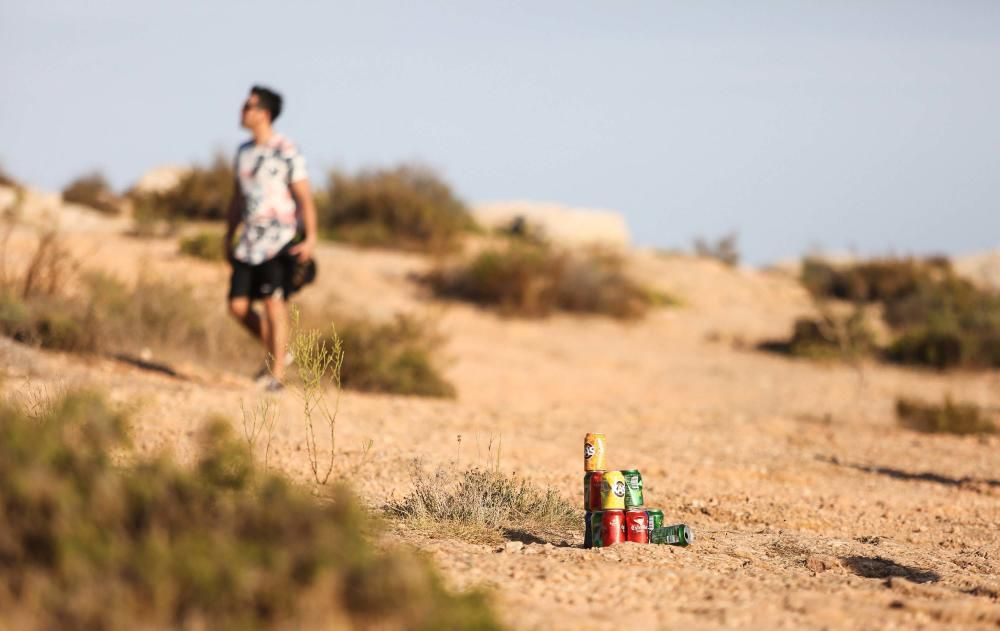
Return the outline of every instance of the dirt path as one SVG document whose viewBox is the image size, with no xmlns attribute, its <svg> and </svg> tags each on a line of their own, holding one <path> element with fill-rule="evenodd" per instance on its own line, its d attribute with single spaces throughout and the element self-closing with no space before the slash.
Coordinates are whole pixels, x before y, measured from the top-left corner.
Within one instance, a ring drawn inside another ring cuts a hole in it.
<svg viewBox="0 0 1000 631">
<path fill-rule="evenodd" d="M 680 258 L 635 257 L 635 273 L 684 299 L 684 307 L 659 311 L 640 323 L 622 324 L 601 319 L 559 317 L 537 322 L 504 320 L 468 307 L 430 303 L 407 277 L 427 264 L 417 257 L 324 246 L 320 253 L 322 284 L 310 290 L 303 308 L 318 309 L 331 303 L 383 317 L 400 310 L 435 314 L 447 336 L 448 374 L 460 392 L 455 402 L 345 393 L 341 409 L 338 476 L 348 478 L 373 507 L 408 491 L 411 462 L 485 464 L 502 436 L 501 468 L 555 487 L 575 501 L 582 489 L 581 437 L 590 430 L 607 433 L 611 466 L 642 469 L 648 504 L 663 507 L 669 521 L 689 523 L 698 538 L 691 548 L 625 545 L 597 551 L 581 550 L 578 541 L 532 542 L 509 552 L 403 530 L 390 534 L 430 551 L 454 586 L 494 588 L 501 617 L 517 628 L 597 629 L 627 620 L 648 627 L 870 627 L 957 626 L 995 628 L 1000 622 L 1000 437 L 927 436 L 897 428 L 892 411 L 896 396 L 940 397 L 947 393 L 994 407 L 1000 405 L 1000 373 L 941 375 L 868 364 L 858 368 L 793 361 L 744 349 L 754 341 L 788 332 L 793 317 L 810 309 L 804 293 L 789 279 Z M 239 427 L 239 404 L 259 398 L 248 378 L 235 375 L 181 381 L 116 362 L 37 351 L 0 339 L 5 391 L 96 384 L 135 408 L 135 449 L 142 454 L 165 450 L 190 459 L 196 430 L 207 414 L 224 413 Z M 222 287 L 225 269 L 176 257 L 173 243 L 136 241 L 99 231 L 79 237 L 72 247 L 81 253 L 103 243 L 88 263 L 119 270 L 141 252 L 151 270 Z M 292 394 L 283 394 L 273 463 L 297 480 L 309 480 L 301 418 Z M 358 471 L 348 468 L 366 437 L 375 440 L 371 461 Z"/>
</svg>

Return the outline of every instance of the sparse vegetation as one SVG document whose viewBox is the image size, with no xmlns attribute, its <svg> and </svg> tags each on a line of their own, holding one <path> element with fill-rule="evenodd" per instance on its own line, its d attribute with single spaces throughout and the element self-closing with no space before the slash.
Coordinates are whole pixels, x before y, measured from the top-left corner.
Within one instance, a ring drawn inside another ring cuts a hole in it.
<svg viewBox="0 0 1000 631">
<path fill-rule="evenodd" d="M 57 239 L 45 237 L 39 243 L 39 252 L 24 275 L 13 276 L 0 286 L 0 333 L 24 343 L 61 351 L 136 356 L 145 348 L 169 359 L 191 359 L 194 355 L 201 362 L 232 367 L 248 366 L 255 359 L 247 353 L 246 335 L 217 309 L 199 299 L 195 287 L 142 272 L 131 287 L 110 274 L 94 271 L 79 273 L 71 267 L 69 258 L 61 255 Z M 402 316 L 390 322 L 375 322 L 358 318 L 345 319 L 342 332 L 346 353 L 343 370 L 343 387 L 365 391 L 425 396 L 454 397 L 454 387 L 442 377 L 435 354 L 443 339 L 426 320 Z M 67 292 L 62 285 L 70 277 L 79 291 Z M 322 335 L 322 343 L 332 343 L 330 336 Z"/>
<path fill-rule="evenodd" d="M 180 239 L 179 249 L 182 254 L 209 261 L 225 261 L 225 251 L 223 245 L 224 236 L 222 231 L 210 230 L 202 230 Z"/>
<path fill-rule="evenodd" d="M 418 464 L 414 466 L 412 491 L 401 500 L 390 502 L 385 509 L 390 516 L 407 520 L 418 527 L 431 527 L 435 532 L 471 541 L 492 543 L 500 541 L 506 536 L 565 537 L 579 528 L 582 513 L 550 487 L 541 490 L 525 478 L 505 474 L 492 467 L 461 470 L 455 467 L 438 469 L 431 475 Z"/>
<path fill-rule="evenodd" d="M 783 350 L 794 356 L 815 359 L 853 359 L 870 355 L 875 348 L 874 336 L 866 324 L 863 311 L 857 310 L 847 318 L 834 316 L 827 313 L 816 319 L 803 318 L 796 320 L 791 338 L 784 348 L 775 350 Z"/>
<path fill-rule="evenodd" d="M 904 298 L 914 293 L 921 287 L 951 275 L 951 267 L 947 259 L 935 258 L 925 260 L 909 259 L 877 259 L 847 266 L 838 267 L 817 259 L 807 258 L 803 263 L 802 282 L 816 298 L 833 298 L 855 302 L 882 302 L 887 303 Z"/>
<path fill-rule="evenodd" d="M 455 397 L 455 389 L 440 373 L 435 357 L 435 349 L 440 347 L 441 337 L 427 321 L 408 316 L 399 316 L 394 321 L 379 323 L 366 320 L 345 320 L 339 331 L 345 351 L 343 370 L 343 387 L 364 391 L 435 397 Z"/>
<path fill-rule="evenodd" d="M 181 177 L 176 186 L 167 190 L 158 192 L 142 192 L 132 191 L 128 195 L 133 205 L 134 231 L 137 236 L 154 236 L 173 233 L 182 220 L 199 220 L 220 221 L 225 219 L 233 191 L 235 176 L 230 160 L 219 153 L 208 166 L 195 165 Z"/>
<path fill-rule="evenodd" d="M 700 237 L 695 239 L 694 246 L 695 254 L 702 257 L 711 258 L 719 261 L 730 267 L 734 267 L 738 265 L 740 260 L 740 256 L 738 244 L 738 234 L 732 233 L 721 237 L 715 241 L 711 242 Z"/>
<path fill-rule="evenodd" d="M 840 268 L 817 260 L 805 260 L 802 281 L 820 304 L 829 299 L 851 300 L 857 305 L 876 304 L 881 308 L 883 319 L 895 335 L 895 339 L 879 353 L 886 359 L 900 363 L 944 369 L 956 367 L 977 368 L 1000 368 L 1000 294 L 979 288 L 955 274 L 946 259 L 881 259 Z M 805 329 L 797 325 L 791 341 L 785 348 L 794 349 L 796 340 Z M 875 346 L 865 343 L 865 347 L 875 352 Z M 777 346 L 776 342 L 764 346 Z"/>
<path fill-rule="evenodd" d="M 241 400 L 240 404 L 244 437 L 247 443 L 249 453 L 253 456 L 258 452 L 257 443 L 263 433 L 265 439 L 263 461 L 265 471 L 270 469 L 270 454 L 273 437 L 278 418 L 278 409 L 277 402 L 269 397 L 258 400 L 254 405 L 248 407 Z"/>
<path fill-rule="evenodd" d="M 298 310 L 292 312 L 293 327 L 288 347 L 293 357 L 299 379 L 294 389 L 302 402 L 306 434 L 307 452 L 312 472 L 317 483 L 326 484 L 332 471 L 335 457 L 335 432 L 341 392 L 341 372 L 345 355 L 343 342 L 332 325 L 328 336 L 315 329 L 301 328 Z M 317 443 L 315 423 L 322 423 L 328 433 L 328 457 L 321 456 L 321 446 Z M 332 405 L 327 399 L 327 385 L 334 386 L 334 398 Z"/>
<path fill-rule="evenodd" d="M 243 334 L 227 320 L 196 297 L 193 286 L 168 281 L 144 272 L 132 287 L 105 273 L 93 271 L 77 276 L 82 291 L 71 294 L 63 292 L 38 294 L 26 299 L 7 291 L 0 291 L 0 333 L 22 342 L 56 350 L 89 353 L 137 355 L 145 348 L 161 352 L 167 357 L 189 357 L 196 352 L 200 361 L 217 361 L 229 364 L 247 361 Z"/>
<path fill-rule="evenodd" d="M 418 166 L 402 166 L 391 169 L 369 170 L 352 176 L 339 171 L 330 172 L 326 189 L 317 194 L 317 208 L 321 230 L 328 237 L 361 245 L 428 251 L 441 251 L 454 248 L 462 232 L 472 227 L 472 220 L 464 205 L 455 195 L 448 184 L 429 168 Z"/>
<path fill-rule="evenodd" d="M 122 200 L 113 190 L 103 175 L 97 171 L 75 179 L 62 190 L 62 197 L 65 202 L 84 205 L 109 215 L 118 215 L 121 211 Z"/>
<path fill-rule="evenodd" d="M 642 316 L 651 305 L 664 303 L 662 295 L 646 290 L 630 279 L 624 272 L 622 259 L 615 254 L 601 251 L 568 252 L 541 245 L 515 241 L 483 251 L 467 262 L 453 266 L 439 266 L 425 278 L 437 296 L 463 300 L 498 309 L 501 313 L 527 317 L 544 317 L 556 311 L 603 314 L 625 319 Z"/>
<path fill-rule="evenodd" d="M 931 433 L 974 434 L 997 433 L 1000 429 L 979 406 L 973 403 L 954 402 L 948 395 L 941 405 L 904 398 L 897 399 L 896 408 L 897 419 L 902 426 L 919 431 Z"/>
<path fill-rule="evenodd" d="M 203 429 L 201 452 L 193 471 L 183 470 L 164 457 L 126 467 L 114 465 L 111 453 L 125 444 L 128 419 L 94 394 L 78 393 L 64 398 L 35 420 L 9 403 L 0 404 L 0 609 L 11 628 L 179 628 L 368 627 L 409 629 L 440 628 L 497 629 L 481 594 L 451 595 L 425 561 L 404 550 L 375 551 L 365 535 L 374 526 L 347 490 L 338 486 L 329 502 L 320 503 L 278 476 L 255 474 L 248 450 L 233 438 L 229 424 L 216 419 Z"/>
</svg>

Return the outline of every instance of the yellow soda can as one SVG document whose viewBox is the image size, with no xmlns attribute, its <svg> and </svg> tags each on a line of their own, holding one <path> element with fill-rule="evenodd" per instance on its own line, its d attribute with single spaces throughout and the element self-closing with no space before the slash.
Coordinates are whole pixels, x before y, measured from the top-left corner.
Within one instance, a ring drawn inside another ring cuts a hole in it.
<svg viewBox="0 0 1000 631">
<path fill-rule="evenodd" d="M 625 506 L 626 484 L 624 476 L 621 471 L 606 471 L 603 476 L 601 491 L 601 504 L 602 510 L 624 510 Z"/>
<path fill-rule="evenodd" d="M 584 464 L 585 471 L 602 471 L 606 470 L 606 450 L 605 435 L 601 433 L 589 433 L 585 435 L 584 454 Z"/>
</svg>

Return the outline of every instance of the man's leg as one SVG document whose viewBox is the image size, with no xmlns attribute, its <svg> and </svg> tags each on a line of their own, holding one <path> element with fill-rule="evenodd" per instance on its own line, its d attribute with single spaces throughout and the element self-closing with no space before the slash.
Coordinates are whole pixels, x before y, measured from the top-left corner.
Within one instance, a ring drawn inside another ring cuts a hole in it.
<svg viewBox="0 0 1000 631">
<path fill-rule="evenodd" d="M 264 304 L 268 328 L 270 332 L 268 348 L 273 359 L 271 370 L 274 377 L 279 381 L 283 381 L 285 369 L 285 357 L 288 339 L 288 330 L 287 307 L 282 293 L 280 289 L 276 294 L 264 298 Z"/>
<path fill-rule="evenodd" d="M 249 298 L 243 297 L 236 297 L 229 300 L 229 310 L 232 316 L 238 321 L 266 347 L 270 350 L 271 346 L 270 339 L 270 328 L 267 321 L 261 318 L 251 307 Z"/>
</svg>

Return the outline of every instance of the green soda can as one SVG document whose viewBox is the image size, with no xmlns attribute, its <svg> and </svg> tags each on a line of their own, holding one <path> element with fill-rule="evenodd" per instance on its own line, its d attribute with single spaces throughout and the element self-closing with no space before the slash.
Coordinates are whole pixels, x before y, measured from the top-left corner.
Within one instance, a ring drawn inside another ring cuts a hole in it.
<svg viewBox="0 0 1000 631">
<path fill-rule="evenodd" d="M 604 546 L 602 526 L 603 515 L 603 511 L 594 511 L 587 513 L 590 517 L 588 525 L 590 530 L 590 547 L 595 548 L 605 547 Z"/>
<path fill-rule="evenodd" d="M 662 509 L 647 509 L 647 519 L 649 540 L 652 542 L 652 534 L 654 529 L 664 526 L 664 515 Z"/>
<path fill-rule="evenodd" d="M 621 470 L 626 483 L 625 504 L 625 508 L 638 508 L 643 506 L 644 502 L 643 493 L 642 489 L 643 485 L 641 473 L 637 469 Z"/>
<path fill-rule="evenodd" d="M 585 514 L 585 523 L 584 542 L 583 546 L 588 549 L 593 547 L 592 534 L 592 521 L 593 513 L 588 510 Z"/>
<path fill-rule="evenodd" d="M 654 528 L 650 539 L 650 543 L 686 546 L 693 542 L 693 534 L 690 528 L 684 524 L 676 524 Z"/>
</svg>

